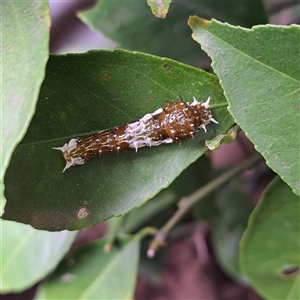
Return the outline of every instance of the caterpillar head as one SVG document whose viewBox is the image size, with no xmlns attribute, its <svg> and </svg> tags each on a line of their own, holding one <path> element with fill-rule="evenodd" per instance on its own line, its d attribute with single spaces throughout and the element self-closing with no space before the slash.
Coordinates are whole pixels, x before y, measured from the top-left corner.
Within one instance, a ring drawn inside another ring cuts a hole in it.
<svg viewBox="0 0 300 300">
<path fill-rule="evenodd" d="M 211 122 L 218 124 L 218 122 L 214 119 L 212 115 L 209 106 L 210 98 L 209 96 L 206 102 L 200 102 L 194 97 L 193 96 L 193 102 L 189 104 L 195 107 L 197 111 L 201 111 L 201 124 L 198 128 L 198 131 L 201 127 L 206 133 L 206 125 Z M 200 108 L 202 109 L 199 109 Z"/>
</svg>

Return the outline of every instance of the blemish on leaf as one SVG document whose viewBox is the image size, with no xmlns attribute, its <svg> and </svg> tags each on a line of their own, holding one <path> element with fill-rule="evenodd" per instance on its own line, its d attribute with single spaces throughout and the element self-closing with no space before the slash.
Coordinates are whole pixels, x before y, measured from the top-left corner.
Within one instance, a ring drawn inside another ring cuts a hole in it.
<svg viewBox="0 0 300 300">
<path fill-rule="evenodd" d="M 282 277 L 287 278 L 291 278 L 296 276 L 297 274 L 298 276 L 299 271 L 299 267 L 297 266 L 287 266 L 289 267 L 284 267 L 281 273 L 282 275 Z"/>
<path fill-rule="evenodd" d="M 81 220 L 87 218 L 90 213 L 86 207 L 83 206 L 79 208 L 77 212 L 77 218 Z"/>
<path fill-rule="evenodd" d="M 210 21 L 206 20 L 207 19 L 200 18 L 196 16 L 190 16 L 189 20 L 188 21 L 188 25 L 193 29 L 192 27 L 196 25 L 199 25 L 205 28 L 209 25 Z"/>
<path fill-rule="evenodd" d="M 109 73 L 105 73 L 104 76 L 104 80 L 108 82 L 109 81 L 111 80 L 111 75 Z"/>
<path fill-rule="evenodd" d="M 168 72 L 171 68 L 171 66 L 167 63 L 163 63 L 163 65 L 162 65 L 164 69 L 166 69 Z"/>
<path fill-rule="evenodd" d="M 170 4 L 171 1 L 155 0 L 147 0 L 147 4 L 150 6 L 152 13 L 156 18 L 160 18 L 164 19 L 166 16 L 168 12 Z"/>
<path fill-rule="evenodd" d="M 207 19 L 199 18 L 199 20 L 200 24 L 204 27 L 207 27 L 209 25 L 209 21 L 205 20 Z"/>
</svg>

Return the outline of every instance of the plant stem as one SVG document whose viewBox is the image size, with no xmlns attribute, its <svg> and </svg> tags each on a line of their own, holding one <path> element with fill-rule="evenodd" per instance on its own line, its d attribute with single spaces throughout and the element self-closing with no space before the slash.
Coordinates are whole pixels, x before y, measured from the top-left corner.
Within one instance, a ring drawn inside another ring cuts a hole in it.
<svg viewBox="0 0 300 300">
<path fill-rule="evenodd" d="M 213 180 L 190 195 L 182 198 L 181 199 L 178 204 L 178 209 L 165 225 L 156 233 L 155 237 L 150 244 L 149 248 L 147 253 L 148 257 L 153 257 L 158 248 L 163 245 L 166 239 L 168 233 L 179 221 L 191 208 L 195 204 L 199 201 L 218 188 L 229 181 L 237 175 L 247 169 L 255 165 L 262 160 L 262 156 L 258 153 L 247 159 L 243 162 Z"/>
<path fill-rule="evenodd" d="M 210 105 L 210 109 L 213 109 L 227 107 L 228 105 L 228 103 L 226 102 L 221 102 L 223 103 L 214 104 Z"/>
</svg>

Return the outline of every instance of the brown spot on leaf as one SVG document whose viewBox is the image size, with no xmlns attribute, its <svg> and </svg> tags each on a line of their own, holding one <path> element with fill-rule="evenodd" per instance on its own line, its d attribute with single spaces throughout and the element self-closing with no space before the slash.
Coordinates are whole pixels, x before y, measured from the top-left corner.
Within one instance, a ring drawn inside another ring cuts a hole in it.
<svg viewBox="0 0 300 300">
<path fill-rule="evenodd" d="M 109 73 L 105 73 L 104 76 L 104 80 L 108 82 L 109 81 L 111 80 L 111 75 Z"/>
<path fill-rule="evenodd" d="M 165 70 L 170 71 L 171 67 L 168 63 L 163 63 L 163 65 L 162 65 L 164 69 L 167 69 Z"/>
</svg>

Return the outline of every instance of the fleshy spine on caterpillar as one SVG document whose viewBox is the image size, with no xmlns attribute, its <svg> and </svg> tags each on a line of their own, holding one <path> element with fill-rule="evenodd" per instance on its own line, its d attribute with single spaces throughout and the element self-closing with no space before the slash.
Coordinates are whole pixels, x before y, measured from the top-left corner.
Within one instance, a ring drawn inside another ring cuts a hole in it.
<svg viewBox="0 0 300 300">
<path fill-rule="evenodd" d="M 142 147 L 149 146 L 157 146 L 164 144 L 172 143 L 175 141 L 181 144 L 184 139 L 191 137 L 202 128 L 206 133 L 206 125 L 211 122 L 218 123 L 212 116 L 209 106 L 210 96 L 206 102 L 198 102 L 194 96 L 192 102 L 184 102 L 180 96 L 180 101 L 176 102 L 166 102 L 163 108 L 159 108 L 155 112 L 147 114 L 140 119 L 124 125 L 105 130 L 84 138 L 73 138 L 62 147 L 56 147 L 51 149 L 61 150 L 66 161 L 66 165 L 62 172 L 72 166 L 84 164 L 86 160 L 96 156 L 111 153 L 117 153 L 131 149 L 137 150 Z"/>
</svg>

